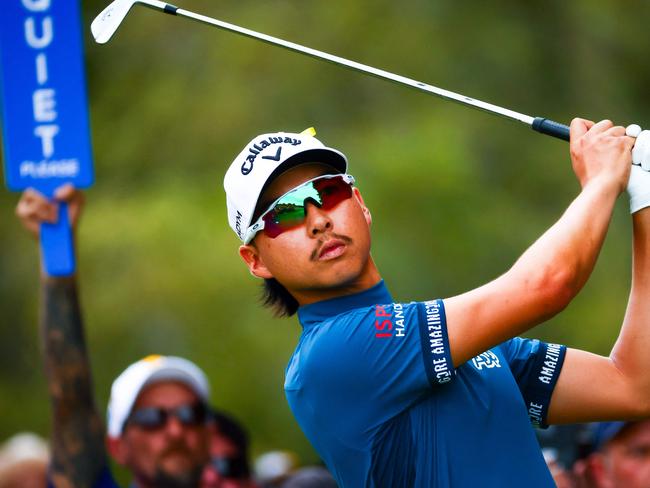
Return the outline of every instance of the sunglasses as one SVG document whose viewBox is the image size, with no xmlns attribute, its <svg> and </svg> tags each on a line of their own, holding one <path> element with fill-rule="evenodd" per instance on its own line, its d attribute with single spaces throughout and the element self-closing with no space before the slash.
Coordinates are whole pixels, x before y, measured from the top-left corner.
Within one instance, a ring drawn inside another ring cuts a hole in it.
<svg viewBox="0 0 650 488">
<path fill-rule="evenodd" d="M 197 403 L 192 405 L 182 405 L 172 409 L 165 409 L 157 407 L 143 407 L 132 412 L 124 426 L 134 425 L 143 429 L 152 431 L 160 429 L 166 425 L 169 419 L 173 416 L 184 426 L 197 426 L 205 423 L 207 416 L 207 408 L 201 403 Z"/>
<path fill-rule="evenodd" d="M 285 232 L 303 224 L 307 213 L 306 205 L 308 201 L 325 210 L 330 210 L 343 201 L 351 197 L 354 178 L 346 173 L 338 175 L 325 175 L 310 180 L 289 191 L 273 202 L 267 209 L 247 231 L 244 243 L 248 244 L 258 232 L 263 230 L 265 235 L 271 238 L 275 238 Z"/>
</svg>

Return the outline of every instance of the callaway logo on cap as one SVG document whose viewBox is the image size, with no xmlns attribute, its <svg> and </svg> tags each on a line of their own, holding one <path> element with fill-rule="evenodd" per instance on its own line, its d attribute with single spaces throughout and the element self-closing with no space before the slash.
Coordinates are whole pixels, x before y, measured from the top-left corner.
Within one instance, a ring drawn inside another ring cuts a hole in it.
<svg viewBox="0 0 650 488">
<path fill-rule="evenodd" d="M 327 147 L 315 137 L 315 130 L 311 128 L 298 134 L 281 132 L 260 135 L 249 142 L 231 164 L 224 178 L 224 188 L 226 192 L 227 207 L 229 224 L 243 242 L 251 223 L 259 197 L 269 182 L 291 167 L 305 163 L 324 163 L 330 165 L 342 174 L 347 172 L 347 159 L 340 151 Z"/>
</svg>

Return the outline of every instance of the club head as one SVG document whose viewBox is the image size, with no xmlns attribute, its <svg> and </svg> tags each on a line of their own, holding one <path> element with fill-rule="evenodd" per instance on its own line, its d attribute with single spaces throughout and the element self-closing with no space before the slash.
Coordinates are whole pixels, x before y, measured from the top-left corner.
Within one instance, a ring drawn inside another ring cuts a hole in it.
<svg viewBox="0 0 650 488">
<path fill-rule="evenodd" d="M 138 0 L 114 0 L 95 18 L 91 24 L 91 31 L 96 42 L 102 44 L 108 42 L 124 19 L 131 8 Z"/>
<path fill-rule="evenodd" d="M 112 36 L 124 19 L 133 5 L 139 4 L 152 9 L 174 14 L 178 9 L 174 6 L 158 0 L 114 0 L 95 18 L 91 24 L 91 31 L 97 43 L 103 44 L 107 42 Z"/>
</svg>

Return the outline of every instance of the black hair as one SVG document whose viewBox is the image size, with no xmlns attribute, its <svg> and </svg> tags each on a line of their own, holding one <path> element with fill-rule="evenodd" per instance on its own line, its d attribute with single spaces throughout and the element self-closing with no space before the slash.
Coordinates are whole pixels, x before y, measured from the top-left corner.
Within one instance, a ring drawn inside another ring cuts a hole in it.
<svg viewBox="0 0 650 488">
<path fill-rule="evenodd" d="M 299 304 L 295 298 L 291 295 L 287 289 L 274 278 L 264 279 L 264 283 L 262 285 L 262 294 L 261 298 L 263 305 L 272 309 L 275 316 L 278 317 L 291 317 L 296 313 L 299 307 Z"/>
<path fill-rule="evenodd" d="M 220 434 L 222 435 L 232 442 L 240 451 L 245 452 L 248 450 L 249 444 L 248 434 L 243 426 L 231 415 L 223 411 L 215 409 L 212 409 L 212 418 Z"/>
<path fill-rule="evenodd" d="M 237 459 L 240 461 L 240 467 L 246 476 L 250 476 L 251 471 L 248 460 L 249 438 L 247 433 L 243 425 L 238 422 L 235 418 L 223 411 L 213 409 L 211 417 L 220 435 L 226 438 L 234 444 L 238 451 Z"/>
<path fill-rule="evenodd" d="M 274 278 L 265 278 L 262 284 L 260 298 L 262 305 L 271 309 L 275 317 L 291 317 L 296 313 L 299 307 L 299 303 L 283 285 Z M 256 248 L 253 240 L 249 245 Z"/>
</svg>

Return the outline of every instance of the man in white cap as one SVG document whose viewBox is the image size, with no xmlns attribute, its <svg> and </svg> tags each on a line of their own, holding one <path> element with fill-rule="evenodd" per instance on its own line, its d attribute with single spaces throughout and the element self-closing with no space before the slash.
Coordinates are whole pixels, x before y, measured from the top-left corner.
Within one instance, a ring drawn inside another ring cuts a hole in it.
<svg viewBox="0 0 650 488">
<path fill-rule="evenodd" d="M 143 488 L 165 487 L 172 488 L 198 488 L 204 467 L 209 459 L 209 441 L 210 437 L 208 407 L 209 387 L 205 374 L 194 364 L 186 359 L 170 356 L 149 356 L 129 366 L 113 383 L 107 413 L 107 433 L 95 405 L 90 369 L 84 337 L 84 330 L 75 277 L 51 277 L 42 270 L 40 325 L 46 376 L 52 405 L 51 464 L 49 472 L 50 485 L 57 487 L 117 488 L 109 469 L 106 446 L 114 459 L 129 469 L 133 477 L 132 487 Z M 50 201 L 34 190 L 25 190 L 15 211 L 25 227 L 36 237 L 41 223 L 55 221 L 58 201 L 68 202 L 72 224 L 76 226 L 83 202 L 83 195 L 70 186 L 64 186 L 57 191 L 54 201 Z"/>
<path fill-rule="evenodd" d="M 164 486 L 197 487 L 209 456 L 208 402 L 209 388 L 205 375 L 194 363 L 182 358 L 171 356 L 149 356 L 131 365 L 114 381 L 108 406 L 107 419 L 108 446 L 110 453 L 117 462 L 129 468 L 134 475 L 137 486 L 142 488 Z"/>
<path fill-rule="evenodd" d="M 341 152 L 327 147 L 308 133 L 261 134 L 248 143 L 229 168 L 224 179 L 230 225 L 242 242 L 239 252 L 251 274 L 265 280 L 266 303 L 287 316 L 297 313 L 303 331 L 285 372 L 285 393 L 296 419 L 342 488 L 374 487 L 409 488 L 496 486 L 550 487 L 554 485 L 531 426 L 650 415 L 650 209 L 650 132 L 632 134 L 608 121 L 593 122 L 575 118 L 571 125 L 571 159 L 581 190 L 562 215 L 503 275 L 478 288 L 450 298 L 408 303 L 393 301 L 370 253 L 371 214 L 347 169 L 347 159 Z M 616 198 L 628 186 L 634 226 L 634 278 L 626 316 L 612 354 L 608 357 L 516 336 L 563 310 L 589 278 L 609 225 Z M 392 199 L 409 189 L 395 186 Z M 411 214 L 426 212 L 424 208 L 411 208 Z M 445 239 L 443 227 L 433 235 Z"/>
</svg>

